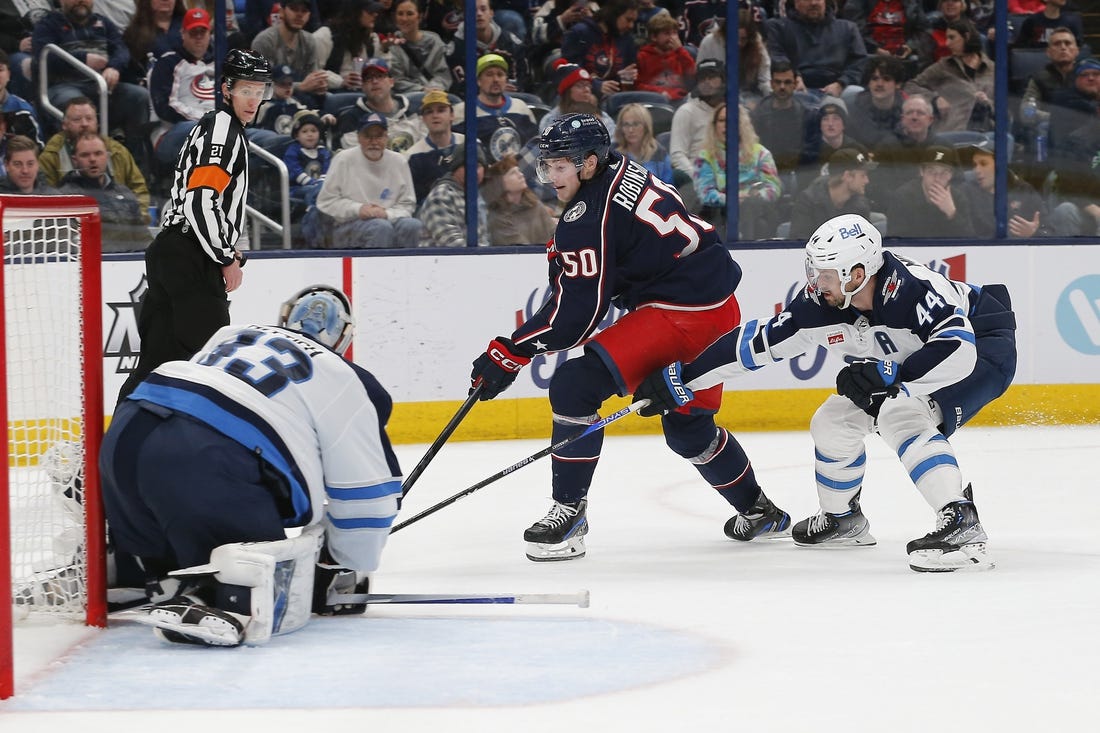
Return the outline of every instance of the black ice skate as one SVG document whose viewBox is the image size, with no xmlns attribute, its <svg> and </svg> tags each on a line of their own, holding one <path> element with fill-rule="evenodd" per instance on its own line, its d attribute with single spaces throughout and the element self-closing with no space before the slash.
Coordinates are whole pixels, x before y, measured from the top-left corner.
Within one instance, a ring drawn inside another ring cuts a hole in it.
<svg viewBox="0 0 1100 733">
<path fill-rule="evenodd" d="M 986 553 L 987 536 L 982 527 L 973 500 L 972 488 L 969 484 L 964 491 L 964 500 L 949 503 L 938 511 L 938 520 L 936 529 L 921 538 L 908 542 L 907 549 L 911 569 L 920 572 L 952 572 L 956 570 L 982 570 L 994 568 L 995 563 Z"/>
<path fill-rule="evenodd" d="M 182 596 L 154 604 L 146 609 L 143 615 L 130 617 L 140 623 L 154 627 L 154 634 L 168 642 L 208 646 L 220 646 L 231 647 L 240 645 L 245 639 L 244 624 L 248 619 L 237 614 L 201 604 L 196 600 Z"/>
<path fill-rule="evenodd" d="M 724 534 L 731 539 L 747 542 L 756 538 L 769 539 L 790 536 L 791 519 L 789 514 L 775 506 L 761 490 L 755 504 L 745 513 L 739 513 L 727 521 L 724 527 Z"/>
<path fill-rule="evenodd" d="M 589 531 L 586 516 L 586 498 L 574 504 L 555 502 L 545 517 L 535 523 L 524 532 L 524 539 L 528 543 L 526 554 L 531 561 L 553 561 L 577 559 L 584 557 L 585 553 L 584 535 Z"/>
<path fill-rule="evenodd" d="M 820 547 L 871 546 L 876 545 L 876 540 L 869 532 L 869 522 L 861 510 L 858 491 L 849 503 L 849 511 L 841 514 L 833 514 L 822 511 L 817 514 L 794 525 L 791 533 L 796 545 Z"/>
</svg>

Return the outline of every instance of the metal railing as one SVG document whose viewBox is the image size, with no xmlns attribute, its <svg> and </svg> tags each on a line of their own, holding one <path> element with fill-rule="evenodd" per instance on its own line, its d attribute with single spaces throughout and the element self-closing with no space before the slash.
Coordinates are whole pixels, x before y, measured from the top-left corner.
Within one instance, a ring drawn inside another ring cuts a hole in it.
<svg viewBox="0 0 1100 733">
<path fill-rule="evenodd" d="M 100 118 L 100 134 L 108 135 L 108 94 L 107 83 L 100 73 L 91 68 L 71 54 L 55 44 L 46 44 L 39 55 L 38 83 L 39 91 L 39 103 L 42 110 L 59 120 L 63 119 L 64 113 L 50 102 L 48 96 L 49 83 L 48 76 L 48 60 L 51 55 L 56 56 L 70 65 L 76 71 L 94 81 L 99 89 L 99 101 L 98 110 Z"/>
<path fill-rule="evenodd" d="M 289 171 L 283 160 L 252 142 L 249 142 L 249 151 L 274 166 L 279 175 L 281 223 L 274 220 L 250 205 L 246 205 L 246 212 L 250 219 L 249 227 L 253 249 L 259 250 L 261 243 L 260 225 L 272 230 L 281 235 L 283 249 L 291 249 L 291 211 L 289 193 Z"/>
</svg>

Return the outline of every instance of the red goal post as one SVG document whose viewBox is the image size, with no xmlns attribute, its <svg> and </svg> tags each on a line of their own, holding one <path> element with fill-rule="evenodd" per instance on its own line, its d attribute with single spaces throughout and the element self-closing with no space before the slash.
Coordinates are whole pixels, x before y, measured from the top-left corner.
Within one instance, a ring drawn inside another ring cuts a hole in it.
<svg viewBox="0 0 1100 733">
<path fill-rule="evenodd" d="M 31 615 L 77 620 L 93 626 L 106 626 L 106 542 L 97 460 L 104 425 L 100 215 L 95 200 L 82 196 L 0 196 L 0 220 L 4 258 L 0 295 L 5 307 L 0 320 L 0 426 L 9 470 L 0 472 L 0 588 L 9 588 L 10 601 L 0 602 L 0 700 L 14 693 L 14 622 Z"/>
</svg>

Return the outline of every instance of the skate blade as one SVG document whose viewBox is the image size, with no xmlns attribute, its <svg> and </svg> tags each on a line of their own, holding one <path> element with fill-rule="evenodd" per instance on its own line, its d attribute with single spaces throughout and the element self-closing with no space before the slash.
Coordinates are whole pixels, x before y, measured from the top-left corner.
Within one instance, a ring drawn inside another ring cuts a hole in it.
<svg viewBox="0 0 1100 733">
<path fill-rule="evenodd" d="M 232 647 L 241 645 L 244 640 L 244 633 L 227 621 L 211 615 L 203 617 L 198 624 L 181 622 L 178 614 L 165 612 L 154 607 L 144 614 L 127 617 L 141 624 L 153 627 L 155 635 L 166 641 L 207 646 Z"/>
<path fill-rule="evenodd" d="M 547 544 L 528 542 L 526 553 L 528 559 L 535 562 L 546 562 L 571 560 L 583 558 L 586 552 L 583 536 L 574 536 L 560 543 L 552 544 Z"/>
<path fill-rule="evenodd" d="M 839 538 L 817 543 L 803 543 L 794 538 L 794 545 L 801 547 L 828 549 L 845 549 L 853 547 L 872 547 L 877 545 L 877 541 L 871 534 L 867 533 L 861 536 L 852 538 Z"/>
<path fill-rule="evenodd" d="M 945 553 L 941 550 L 917 550 L 909 555 L 909 564 L 911 569 L 917 572 L 944 573 L 959 571 L 983 571 L 995 568 L 995 562 L 986 552 L 986 543 L 972 543 L 962 546 L 957 550 Z"/>
</svg>

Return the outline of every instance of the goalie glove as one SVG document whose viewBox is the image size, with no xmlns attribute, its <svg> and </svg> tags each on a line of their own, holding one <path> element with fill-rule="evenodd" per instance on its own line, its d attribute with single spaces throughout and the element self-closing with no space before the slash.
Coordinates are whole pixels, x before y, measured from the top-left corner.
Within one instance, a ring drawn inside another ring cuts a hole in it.
<svg viewBox="0 0 1100 733">
<path fill-rule="evenodd" d="M 647 417 L 663 414 L 676 410 L 694 399 L 694 392 L 684 384 L 682 378 L 682 366 L 680 362 L 674 362 L 663 369 L 653 373 L 645 378 L 634 393 L 634 403 L 647 398 L 650 404 L 638 410 L 638 414 Z"/>
<path fill-rule="evenodd" d="M 886 399 L 895 397 L 900 391 L 899 382 L 900 363 L 866 358 L 854 360 L 837 374 L 837 394 L 848 398 L 857 406 L 876 419 L 880 409 Z"/>
<path fill-rule="evenodd" d="M 491 341 L 485 352 L 474 361 L 471 376 L 471 392 L 480 385 L 481 389 L 479 400 L 486 401 L 496 397 L 513 383 L 521 369 L 531 361 L 531 354 L 522 353 L 526 350 L 518 346 L 506 337 L 498 337 Z"/>
<path fill-rule="evenodd" d="M 366 612 L 366 604 L 330 604 L 328 600 L 332 594 L 365 594 L 369 592 L 369 576 L 334 564 L 328 557 L 327 546 L 316 566 L 314 577 L 312 608 L 313 613 L 326 616 L 337 615 L 357 615 Z"/>
</svg>

